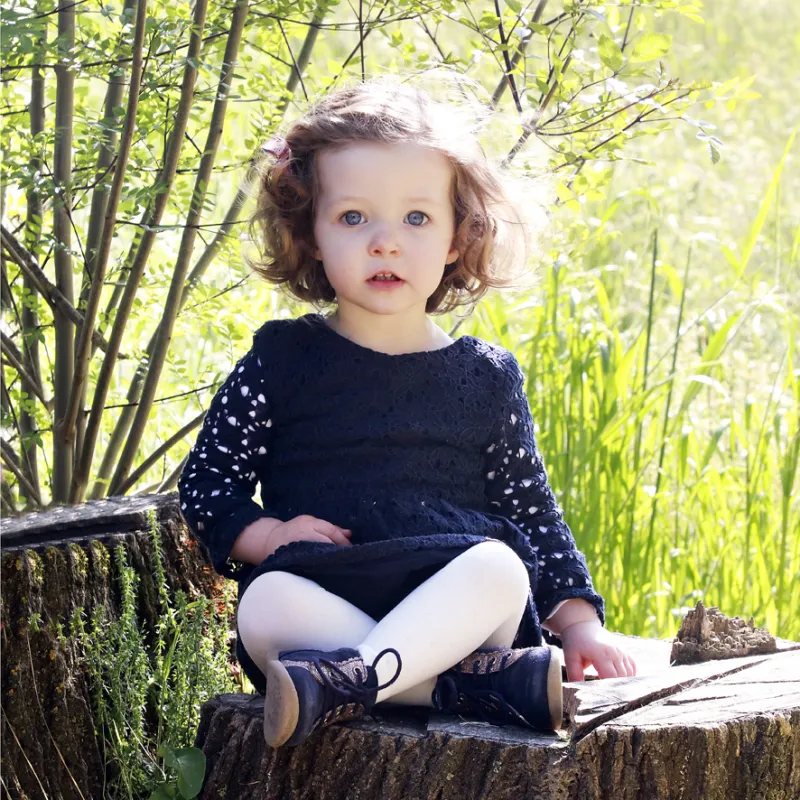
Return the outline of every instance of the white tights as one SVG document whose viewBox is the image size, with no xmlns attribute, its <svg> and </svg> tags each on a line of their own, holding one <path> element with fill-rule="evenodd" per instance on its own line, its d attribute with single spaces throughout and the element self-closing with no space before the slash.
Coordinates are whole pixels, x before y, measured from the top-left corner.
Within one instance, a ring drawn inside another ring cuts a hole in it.
<svg viewBox="0 0 800 800">
<path fill-rule="evenodd" d="M 285 572 L 268 572 L 256 578 L 241 597 L 237 615 L 239 635 L 248 654 L 262 671 L 280 651 L 300 649 L 333 650 L 343 647 L 357 648 L 366 663 L 371 665 L 380 651 L 390 647 L 399 651 L 403 667 L 397 680 L 377 694 L 377 702 L 430 706 L 437 675 L 456 664 L 478 647 L 511 647 L 526 605 L 529 591 L 529 576 L 523 563 L 509 547 L 495 539 L 477 544 L 454 559 L 402 600 L 379 623 L 342 598 L 323 589 L 313 581 Z M 386 683 L 396 673 L 396 659 L 389 653 L 376 665 L 379 683 Z"/>
</svg>

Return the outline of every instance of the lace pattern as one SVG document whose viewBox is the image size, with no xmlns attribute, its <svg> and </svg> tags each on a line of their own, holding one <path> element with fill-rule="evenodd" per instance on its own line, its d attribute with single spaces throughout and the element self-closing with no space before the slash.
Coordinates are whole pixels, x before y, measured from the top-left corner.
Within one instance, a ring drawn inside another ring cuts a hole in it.
<svg viewBox="0 0 800 800">
<path fill-rule="evenodd" d="M 595 593 L 583 554 L 578 550 L 573 536 L 562 515 L 548 482 L 546 469 L 535 439 L 529 403 L 523 388 L 524 376 L 515 357 L 509 352 L 506 359 L 506 368 L 510 381 L 504 409 L 500 415 L 490 443 L 485 449 L 486 491 L 490 506 L 521 529 L 529 539 L 538 569 L 538 579 L 534 598 L 541 618 L 546 619 L 558 603 L 572 597 L 582 597 L 592 603 L 602 620 L 605 611 L 600 597 Z"/>
<path fill-rule="evenodd" d="M 436 547 L 439 535 L 468 534 L 504 539 L 528 566 L 539 616 L 544 619 L 560 600 L 583 596 L 603 615 L 602 599 L 595 593 L 585 563 L 555 501 L 536 442 L 519 364 L 510 352 L 468 335 L 439 350 L 399 355 L 382 354 L 348 341 L 328 327 L 321 315 L 310 314 L 298 319 L 268 322 L 255 333 L 252 347 L 239 361 L 213 399 L 178 483 L 182 512 L 191 530 L 208 549 L 217 572 L 245 583 L 255 567 L 230 561 L 230 552 L 241 530 L 261 516 L 287 520 L 306 513 L 353 530 L 352 545 L 418 537 Z M 312 549 L 293 542 L 293 553 Z M 252 499 L 259 484 L 261 505 Z"/>
</svg>

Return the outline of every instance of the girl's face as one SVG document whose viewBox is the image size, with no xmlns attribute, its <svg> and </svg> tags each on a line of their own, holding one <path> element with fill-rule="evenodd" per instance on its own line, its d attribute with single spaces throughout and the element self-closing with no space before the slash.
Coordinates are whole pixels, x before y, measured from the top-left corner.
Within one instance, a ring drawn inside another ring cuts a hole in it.
<svg viewBox="0 0 800 800">
<path fill-rule="evenodd" d="M 456 260 L 459 254 L 453 247 L 455 217 L 451 193 L 453 171 L 449 161 L 442 153 L 416 145 L 358 142 L 337 150 L 322 151 L 316 159 L 321 190 L 317 205 L 314 226 L 316 244 L 315 257 L 321 260 L 327 277 L 336 292 L 340 313 L 424 316 L 426 302 L 438 287 L 446 265 Z"/>
</svg>

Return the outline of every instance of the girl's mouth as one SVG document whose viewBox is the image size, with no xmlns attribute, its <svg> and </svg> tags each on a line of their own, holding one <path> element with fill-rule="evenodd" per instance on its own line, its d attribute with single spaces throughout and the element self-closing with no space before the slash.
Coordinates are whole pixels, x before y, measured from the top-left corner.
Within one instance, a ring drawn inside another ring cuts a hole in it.
<svg viewBox="0 0 800 800">
<path fill-rule="evenodd" d="M 405 282 L 397 276 L 390 272 L 380 272 L 375 274 L 372 278 L 368 279 L 367 283 L 375 288 L 384 289 L 388 289 L 398 287 Z"/>
</svg>

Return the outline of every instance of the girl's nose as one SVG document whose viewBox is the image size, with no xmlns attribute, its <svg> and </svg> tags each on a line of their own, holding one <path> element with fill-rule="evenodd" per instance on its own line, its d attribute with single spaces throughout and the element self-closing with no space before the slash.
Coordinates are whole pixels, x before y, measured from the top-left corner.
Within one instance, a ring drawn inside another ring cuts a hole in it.
<svg viewBox="0 0 800 800">
<path fill-rule="evenodd" d="M 370 241 L 369 248 L 369 252 L 371 256 L 384 256 L 397 254 L 399 251 L 399 245 L 396 237 L 389 226 L 385 226 L 380 229 L 376 230 Z"/>
</svg>

